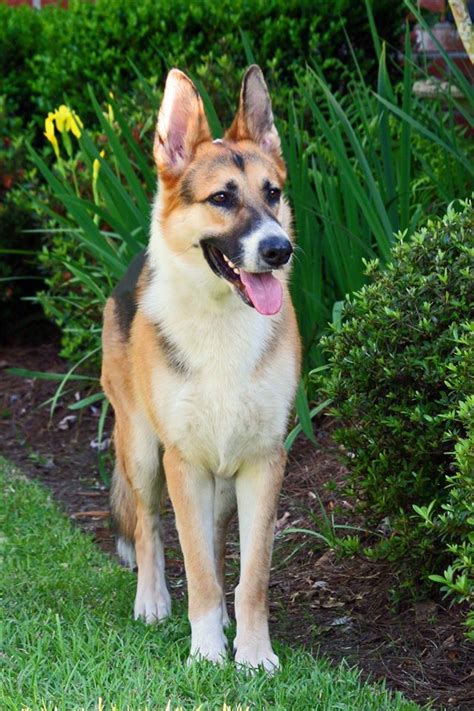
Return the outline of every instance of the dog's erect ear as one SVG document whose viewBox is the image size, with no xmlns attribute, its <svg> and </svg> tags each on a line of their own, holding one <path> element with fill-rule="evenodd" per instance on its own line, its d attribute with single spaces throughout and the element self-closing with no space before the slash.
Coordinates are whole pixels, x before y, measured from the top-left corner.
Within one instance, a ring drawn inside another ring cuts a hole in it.
<svg viewBox="0 0 474 711">
<path fill-rule="evenodd" d="M 154 144 L 154 156 L 160 175 L 172 178 L 178 178 L 184 171 L 193 158 L 197 144 L 207 140 L 212 140 L 202 101 L 192 81 L 182 72 L 176 69 L 172 69 L 167 76 L 163 99 L 159 112 Z"/>
<path fill-rule="evenodd" d="M 280 140 L 274 122 L 270 96 L 261 69 L 256 65 L 252 65 L 245 73 L 242 84 L 238 111 L 230 128 L 226 134 L 226 138 L 235 141 L 249 139 L 255 142 L 266 152 L 281 155 Z"/>
</svg>

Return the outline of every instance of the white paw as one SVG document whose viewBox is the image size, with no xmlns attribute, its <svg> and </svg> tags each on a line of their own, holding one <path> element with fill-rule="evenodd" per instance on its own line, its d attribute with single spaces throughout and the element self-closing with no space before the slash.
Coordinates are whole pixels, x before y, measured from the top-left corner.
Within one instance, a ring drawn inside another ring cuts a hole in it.
<svg viewBox="0 0 474 711">
<path fill-rule="evenodd" d="M 237 666 L 252 674 L 256 673 L 259 669 L 263 669 L 267 674 L 272 675 L 279 669 L 279 660 L 278 656 L 274 654 L 271 646 L 257 644 L 250 646 L 236 646 L 235 661 Z"/>
<path fill-rule="evenodd" d="M 142 619 L 148 624 L 155 623 L 165 619 L 171 614 L 171 598 L 166 588 L 158 593 L 154 591 L 137 592 L 134 607 L 134 619 Z"/>
<path fill-rule="evenodd" d="M 207 660 L 214 663 L 223 664 L 227 659 L 227 640 L 223 632 L 222 617 L 222 609 L 220 606 L 197 620 L 191 621 L 192 637 L 190 655 L 188 659 L 188 665 L 197 660 Z"/>
<path fill-rule="evenodd" d="M 208 644 L 202 644 L 196 648 L 192 648 L 189 656 L 187 660 L 187 665 L 189 666 L 195 662 L 198 661 L 206 660 L 216 664 L 223 665 L 227 660 L 227 653 L 226 644 L 221 642 L 219 643 L 212 642 Z"/>
</svg>

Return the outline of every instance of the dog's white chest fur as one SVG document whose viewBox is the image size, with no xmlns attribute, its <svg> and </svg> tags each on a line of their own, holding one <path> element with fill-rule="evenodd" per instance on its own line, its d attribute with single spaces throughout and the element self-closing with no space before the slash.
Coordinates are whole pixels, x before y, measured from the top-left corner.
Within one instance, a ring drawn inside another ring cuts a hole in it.
<svg viewBox="0 0 474 711">
<path fill-rule="evenodd" d="M 254 459 L 268 454 L 271 449 L 278 444 L 283 423 L 274 421 L 277 416 L 277 403 L 268 402 L 269 389 L 256 384 L 238 387 L 234 378 L 223 377 L 219 384 L 213 383 L 210 377 L 204 375 L 197 381 L 187 383 L 166 406 L 168 415 L 165 426 L 171 440 L 178 446 L 185 457 L 199 466 L 209 470 L 220 476 L 232 476 L 247 458 Z M 159 404 L 165 404 L 158 393 Z"/>
<path fill-rule="evenodd" d="M 274 342 L 276 320 L 260 315 L 248 306 L 240 303 L 224 283 L 220 297 L 223 301 L 210 310 L 208 302 L 203 302 L 198 291 L 183 296 L 183 287 L 170 298 L 166 284 L 161 277 L 159 291 L 151 285 L 142 303 L 143 310 L 158 323 L 166 336 L 176 347 L 177 353 L 186 365 L 186 373 L 157 370 L 153 378 L 153 400 L 168 441 L 179 448 L 183 456 L 191 462 L 220 476 L 232 476 L 244 461 L 268 456 L 281 441 L 286 429 L 288 414 L 295 387 L 295 366 L 293 353 Z M 272 357 L 265 360 L 265 350 L 272 348 Z"/>
</svg>

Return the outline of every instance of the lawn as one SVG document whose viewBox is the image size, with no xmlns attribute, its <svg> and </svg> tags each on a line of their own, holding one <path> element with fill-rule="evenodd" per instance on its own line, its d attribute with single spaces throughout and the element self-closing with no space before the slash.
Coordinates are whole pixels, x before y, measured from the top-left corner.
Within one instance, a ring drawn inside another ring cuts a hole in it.
<svg viewBox="0 0 474 711">
<path fill-rule="evenodd" d="M 262 672 L 250 678 L 237 671 L 231 662 L 222 669 L 203 663 L 186 668 L 189 631 L 183 606 L 176 606 L 171 620 L 159 626 L 149 627 L 130 618 L 136 577 L 101 552 L 60 513 L 45 489 L 25 479 L 5 461 L 0 460 L 0 507 L 2 562 L 2 638 L 0 704 L 1 710 L 40 709 L 133 709 L 165 709 L 169 701 L 171 708 L 221 709 L 224 703 L 234 708 L 240 703 L 253 709 L 263 709 L 379 711 L 407 711 L 421 707 L 381 688 L 361 683 L 358 671 L 345 666 L 333 667 L 324 660 L 280 644 L 275 646 L 284 667 L 274 678 L 267 678 Z"/>
</svg>

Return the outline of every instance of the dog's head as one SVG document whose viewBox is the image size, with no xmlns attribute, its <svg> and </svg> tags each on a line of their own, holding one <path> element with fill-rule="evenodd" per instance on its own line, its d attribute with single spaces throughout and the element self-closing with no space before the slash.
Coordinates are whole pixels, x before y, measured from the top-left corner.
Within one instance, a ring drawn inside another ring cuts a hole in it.
<svg viewBox="0 0 474 711">
<path fill-rule="evenodd" d="M 176 258 L 185 260 L 195 268 L 205 269 L 212 279 L 222 278 L 244 302 L 266 315 L 278 313 L 282 303 L 282 276 L 293 252 L 289 234 L 291 215 L 282 193 L 286 175 L 280 147 L 280 141 L 274 123 L 270 97 L 261 70 L 256 66 L 251 66 L 244 75 L 238 111 L 230 128 L 221 140 L 212 140 L 202 101 L 194 85 L 186 75 L 174 68 L 168 75 L 156 131 L 154 153 L 160 180 L 160 211 L 161 233 Z"/>
</svg>

